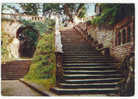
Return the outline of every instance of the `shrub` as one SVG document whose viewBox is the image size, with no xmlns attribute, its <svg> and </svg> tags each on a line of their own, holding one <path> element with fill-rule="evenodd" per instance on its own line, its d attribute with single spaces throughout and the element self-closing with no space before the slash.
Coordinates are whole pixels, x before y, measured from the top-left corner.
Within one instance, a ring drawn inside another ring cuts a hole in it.
<svg viewBox="0 0 138 99">
<path fill-rule="evenodd" d="M 31 63 L 30 69 L 28 73 L 25 77 L 26 80 L 30 80 L 35 82 L 38 83 L 43 82 L 43 83 L 40 84 L 43 84 L 44 86 L 44 82 L 47 83 L 50 85 L 46 86 L 46 89 L 48 89 L 52 86 L 54 85 L 55 81 L 56 65 L 56 61 L 54 51 L 54 42 L 53 37 L 54 37 L 53 33 L 50 34 L 44 34 L 40 36 L 39 41 L 37 45 L 35 53 L 32 60 L 32 65 Z M 42 81 L 43 79 L 44 81 Z"/>
</svg>

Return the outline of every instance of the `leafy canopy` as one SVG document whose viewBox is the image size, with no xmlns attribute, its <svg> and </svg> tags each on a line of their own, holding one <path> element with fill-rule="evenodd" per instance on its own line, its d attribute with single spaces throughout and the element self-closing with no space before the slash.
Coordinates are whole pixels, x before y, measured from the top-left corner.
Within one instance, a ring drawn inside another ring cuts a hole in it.
<svg viewBox="0 0 138 99">
<path fill-rule="evenodd" d="M 115 24 L 124 18 L 128 16 L 134 16 L 134 4 L 100 4 L 101 9 L 101 13 L 98 17 L 97 15 L 96 18 L 92 20 L 92 23 L 95 24 L 105 24 L 105 23 L 109 25 L 113 25 Z"/>
</svg>

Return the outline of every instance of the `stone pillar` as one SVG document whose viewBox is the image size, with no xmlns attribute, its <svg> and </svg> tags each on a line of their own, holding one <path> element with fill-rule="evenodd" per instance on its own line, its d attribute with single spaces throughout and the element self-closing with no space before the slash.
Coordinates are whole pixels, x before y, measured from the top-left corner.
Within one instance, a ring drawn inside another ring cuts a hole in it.
<svg viewBox="0 0 138 99">
<path fill-rule="evenodd" d="M 62 81 L 63 77 L 63 65 L 62 67 L 63 63 L 63 53 L 57 52 L 55 52 L 56 58 L 56 82 L 57 80 L 56 84 L 57 83 L 60 81 Z"/>
</svg>

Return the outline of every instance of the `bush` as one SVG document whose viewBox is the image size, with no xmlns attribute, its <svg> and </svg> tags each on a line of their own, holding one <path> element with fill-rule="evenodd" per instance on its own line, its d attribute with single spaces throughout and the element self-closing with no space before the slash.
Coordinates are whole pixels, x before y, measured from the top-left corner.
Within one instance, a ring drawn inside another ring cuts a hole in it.
<svg viewBox="0 0 138 99">
<path fill-rule="evenodd" d="M 44 33 L 50 33 L 54 31 L 54 28 L 53 28 L 55 25 L 55 21 L 50 19 L 47 19 L 43 22 L 35 22 L 23 20 L 20 20 L 22 24 L 23 22 L 24 26 L 30 26 L 39 31 L 39 34 L 42 35 Z"/>
<path fill-rule="evenodd" d="M 47 90 L 48 89 L 52 86 L 54 86 L 56 77 L 55 78 L 56 68 L 56 61 L 54 51 L 55 50 L 54 45 L 54 39 L 53 41 L 54 34 L 52 33 L 50 34 L 44 34 L 40 36 L 39 41 L 37 45 L 36 50 L 34 56 L 32 60 L 32 65 L 31 63 L 30 69 L 28 73 L 25 77 L 26 80 L 30 80 L 35 82 L 38 83 L 43 82 L 40 84 L 44 85 L 44 82 L 50 84 L 47 86 L 45 86 Z"/>
</svg>

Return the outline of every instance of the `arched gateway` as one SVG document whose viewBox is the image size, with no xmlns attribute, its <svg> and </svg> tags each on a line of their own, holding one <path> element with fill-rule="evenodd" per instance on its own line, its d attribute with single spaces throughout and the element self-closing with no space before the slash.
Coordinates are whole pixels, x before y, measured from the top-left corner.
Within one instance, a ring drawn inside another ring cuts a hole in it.
<svg viewBox="0 0 138 99">
<path fill-rule="evenodd" d="M 38 31 L 31 26 L 28 26 L 24 27 L 22 26 L 17 30 L 16 37 L 19 41 L 19 57 L 29 57 L 29 58 L 33 56 L 35 50 L 36 44 L 37 41 L 39 36 Z"/>
</svg>

